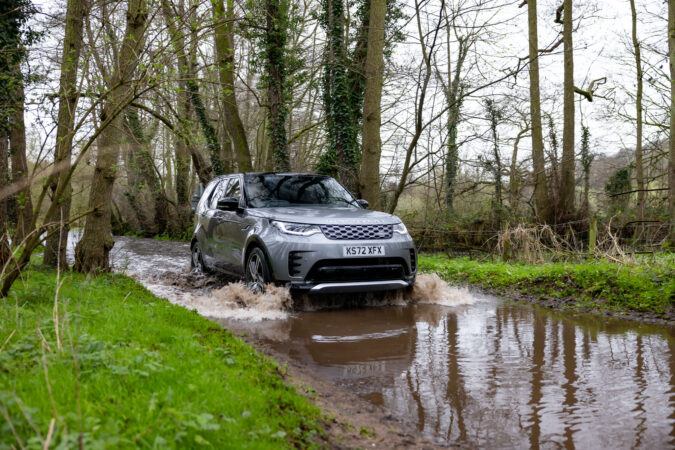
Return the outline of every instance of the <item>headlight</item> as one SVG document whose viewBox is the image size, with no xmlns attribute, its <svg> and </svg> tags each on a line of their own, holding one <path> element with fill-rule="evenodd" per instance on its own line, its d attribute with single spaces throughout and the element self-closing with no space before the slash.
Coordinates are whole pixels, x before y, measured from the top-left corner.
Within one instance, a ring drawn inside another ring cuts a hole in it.
<svg viewBox="0 0 675 450">
<path fill-rule="evenodd" d="M 310 236 L 321 232 L 320 226 L 314 225 L 302 224 L 296 223 L 292 223 L 276 221 L 270 221 L 280 232 L 292 235 L 305 236 Z"/>
<path fill-rule="evenodd" d="M 408 231 L 405 225 L 401 222 L 402 223 L 395 224 L 393 227 L 394 232 L 404 235 L 408 234 Z"/>
</svg>

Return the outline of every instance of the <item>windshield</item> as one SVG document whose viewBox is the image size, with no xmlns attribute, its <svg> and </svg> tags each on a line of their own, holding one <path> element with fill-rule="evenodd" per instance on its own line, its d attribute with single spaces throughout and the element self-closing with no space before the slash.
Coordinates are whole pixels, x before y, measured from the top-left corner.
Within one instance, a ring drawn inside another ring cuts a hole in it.
<svg viewBox="0 0 675 450">
<path fill-rule="evenodd" d="M 330 177 L 317 175 L 256 174 L 246 174 L 245 179 L 248 206 L 254 208 L 317 205 L 340 207 L 349 207 L 360 208 L 351 194 L 334 179 Z"/>
</svg>

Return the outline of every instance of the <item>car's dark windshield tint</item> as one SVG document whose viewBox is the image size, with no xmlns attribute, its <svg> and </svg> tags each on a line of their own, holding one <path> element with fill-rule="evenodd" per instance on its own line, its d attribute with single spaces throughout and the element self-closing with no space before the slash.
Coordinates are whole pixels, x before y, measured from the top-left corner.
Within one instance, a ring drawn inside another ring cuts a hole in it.
<svg viewBox="0 0 675 450">
<path fill-rule="evenodd" d="M 354 197 L 334 179 L 326 176 L 308 175 L 260 174 L 248 174 L 245 178 L 246 191 L 248 199 L 248 206 L 254 208 L 317 205 L 340 207 L 350 207 L 359 208 Z"/>
</svg>

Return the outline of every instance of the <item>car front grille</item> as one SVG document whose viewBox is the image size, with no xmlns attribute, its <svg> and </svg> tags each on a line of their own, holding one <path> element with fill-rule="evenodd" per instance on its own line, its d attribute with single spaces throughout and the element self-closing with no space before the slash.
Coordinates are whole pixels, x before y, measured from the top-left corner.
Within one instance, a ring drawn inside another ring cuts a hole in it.
<svg viewBox="0 0 675 450">
<path fill-rule="evenodd" d="M 321 229 L 323 233 L 328 239 L 339 240 L 362 240 L 385 239 L 390 239 L 393 234 L 393 225 L 322 225 Z"/>
<path fill-rule="evenodd" d="M 354 258 L 322 260 L 314 264 L 308 273 L 305 281 L 314 283 L 333 282 L 356 281 L 376 281 L 401 279 L 409 275 L 404 259 L 397 257 L 388 257 L 384 258 Z"/>
</svg>

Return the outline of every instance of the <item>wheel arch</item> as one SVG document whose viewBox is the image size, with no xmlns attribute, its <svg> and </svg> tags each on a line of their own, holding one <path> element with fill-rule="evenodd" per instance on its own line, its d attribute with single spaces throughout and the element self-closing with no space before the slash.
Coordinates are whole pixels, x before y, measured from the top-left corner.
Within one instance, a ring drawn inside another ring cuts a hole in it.
<svg viewBox="0 0 675 450">
<path fill-rule="evenodd" d="M 256 236 L 252 236 L 248 241 L 242 254 L 242 259 L 241 263 L 244 268 L 249 255 L 253 248 L 257 247 L 261 249 L 265 256 L 269 272 L 273 280 L 271 281 L 275 281 L 276 279 L 274 268 L 272 264 L 272 260 L 270 257 L 269 251 L 261 239 L 257 238 Z"/>
</svg>

